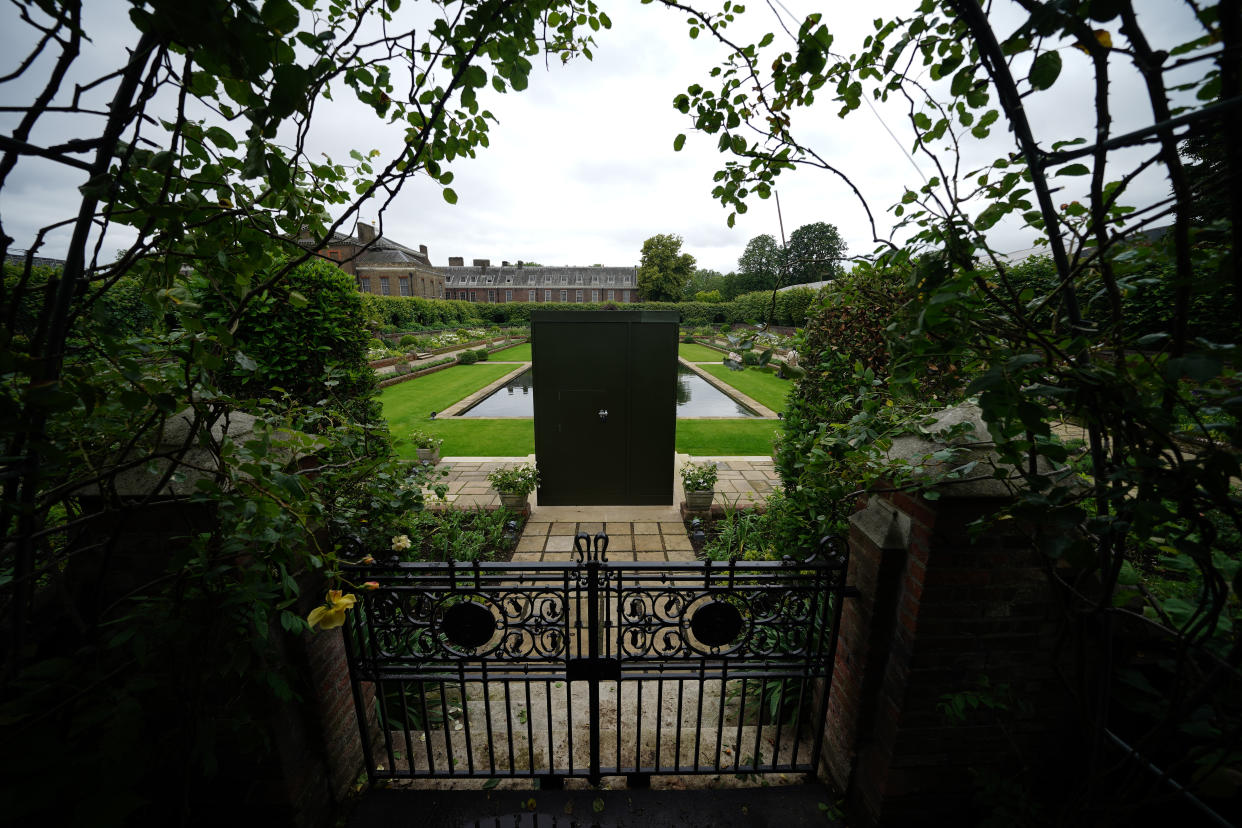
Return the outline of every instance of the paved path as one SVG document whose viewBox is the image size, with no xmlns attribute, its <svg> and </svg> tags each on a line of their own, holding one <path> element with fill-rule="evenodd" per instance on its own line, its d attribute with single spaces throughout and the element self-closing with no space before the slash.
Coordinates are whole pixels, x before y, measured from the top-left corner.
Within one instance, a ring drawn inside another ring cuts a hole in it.
<svg viewBox="0 0 1242 828">
<path fill-rule="evenodd" d="M 665 509 L 679 521 L 680 505 L 684 498 L 678 470 L 688 461 L 715 461 L 718 467 L 715 503 L 730 508 L 744 508 L 763 500 L 780 481 L 771 457 L 749 456 L 720 456 L 704 457 L 675 454 L 673 466 L 675 502 L 667 507 L 539 507 L 536 496 L 532 496 L 532 522 L 542 520 L 539 516 L 543 510 L 555 508 L 584 509 L 582 521 L 645 521 L 652 518 L 642 516 L 641 509 Z M 440 480 L 449 486 L 445 504 L 460 508 L 495 508 L 499 506 L 499 497 L 487 481 L 487 474 L 500 467 L 535 462 L 535 455 L 504 457 L 475 457 L 451 456 L 442 458 L 438 467 L 449 474 Z M 428 495 L 428 503 L 435 507 L 435 495 Z M 627 517 L 631 512 L 638 517 Z"/>
</svg>

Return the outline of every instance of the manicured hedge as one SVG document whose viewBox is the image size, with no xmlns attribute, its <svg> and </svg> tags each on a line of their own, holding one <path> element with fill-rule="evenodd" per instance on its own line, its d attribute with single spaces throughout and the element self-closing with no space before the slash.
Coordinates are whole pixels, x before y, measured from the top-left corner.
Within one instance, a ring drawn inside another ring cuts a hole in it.
<svg viewBox="0 0 1242 828">
<path fill-rule="evenodd" d="M 439 300 L 409 297 L 362 295 L 363 310 L 368 326 L 374 330 L 409 331 L 430 328 L 465 326 L 493 323 L 500 325 L 529 325 L 532 311 L 555 309 L 578 310 L 670 310 L 679 312 L 683 326 L 706 326 L 727 323 L 757 323 L 767 319 L 772 311 L 774 325 L 801 327 L 805 322 L 808 308 L 817 292 L 809 288 L 795 288 L 777 293 L 774 308 L 772 293 L 766 291 L 743 294 L 729 302 L 719 303 L 694 302 L 578 303 L 532 303 L 528 302 L 476 303 L 460 300 Z"/>
</svg>

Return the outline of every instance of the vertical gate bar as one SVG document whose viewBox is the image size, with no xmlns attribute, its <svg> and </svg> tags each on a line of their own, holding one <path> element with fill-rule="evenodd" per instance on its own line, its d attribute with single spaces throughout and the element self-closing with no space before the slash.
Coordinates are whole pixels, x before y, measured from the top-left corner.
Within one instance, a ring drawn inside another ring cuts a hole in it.
<svg viewBox="0 0 1242 828">
<path fill-rule="evenodd" d="M 439 684 L 442 721 L 446 751 L 446 771 L 451 775 L 455 775 L 456 771 L 451 737 L 452 725 L 447 696 L 447 690 L 445 682 L 441 680 Z"/>
<path fill-rule="evenodd" d="M 792 769 L 796 767 L 800 745 L 802 717 L 802 712 L 807 703 L 807 689 L 813 679 L 805 674 L 799 680 L 798 702 L 794 712 L 794 717 L 791 727 L 794 738 L 790 763 Z"/>
<path fill-rule="evenodd" d="M 598 634 L 599 628 L 599 580 L 600 565 L 597 560 L 592 560 L 587 563 L 588 589 L 588 652 L 593 668 L 598 666 L 599 650 Z M 600 773 L 600 741 L 599 688 L 600 680 L 597 672 L 593 672 L 588 682 L 590 713 L 590 767 L 589 774 L 593 784 L 598 784 Z"/>
<path fill-rule="evenodd" d="M 426 746 L 429 773 L 435 774 L 435 764 L 433 754 L 433 741 L 429 727 L 430 723 L 430 719 L 427 706 L 426 695 L 426 683 L 420 680 L 417 683 L 420 705 L 422 712 L 422 720 L 423 740 Z"/>
<path fill-rule="evenodd" d="M 786 686 L 788 679 L 783 677 L 779 680 L 777 703 L 776 708 L 776 720 L 775 724 L 776 728 L 773 747 L 774 751 L 773 762 L 774 770 L 778 762 L 781 749 L 781 736 L 784 710 Z"/>
<path fill-rule="evenodd" d="M 681 759 L 680 754 L 683 717 L 684 689 L 684 679 L 678 678 L 677 724 L 675 734 L 675 743 L 674 770 L 679 770 L 681 767 Z"/>
<path fill-rule="evenodd" d="M 393 748 L 391 737 L 390 718 L 387 707 L 385 690 L 387 685 L 386 680 L 380 680 L 376 682 L 377 688 L 376 698 L 379 706 L 379 717 L 384 744 L 385 755 L 387 759 L 388 772 L 391 772 L 394 762 Z"/>
<path fill-rule="evenodd" d="M 507 677 L 503 682 L 504 690 L 505 712 L 505 722 L 506 736 L 508 748 L 508 767 L 510 776 L 515 774 L 515 759 L 513 739 L 513 731 L 512 722 L 513 714 L 510 681 Z"/>
<path fill-rule="evenodd" d="M 494 737 L 490 693 L 490 685 L 487 664 L 484 660 L 480 665 L 485 712 L 485 722 L 487 737 L 487 743 L 489 771 L 494 776 L 496 771 L 496 764 L 494 746 Z"/>
<path fill-rule="evenodd" d="M 605 564 L 603 588 L 603 624 L 600 632 L 604 646 L 603 658 L 612 657 L 613 628 L 611 591 L 616 588 L 618 602 L 620 598 L 619 581 L 614 583 L 612 566 Z M 616 742 L 615 747 L 616 758 L 615 765 L 619 773 L 622 765 L 621 753 L 622 747 L 622 686 L 619 674 L 616 682 L 615 695 Z M 620 646 L 618 641 L 617 656 L 620 656 Z M 620 573 L 616 573 L 619 580 Z"/>
<path fill-rule="evenodd" d="M 725 695 L 728 667 L 726 662 L 722 661 L 718 707 L 718 717 L 716 739 L 716 756 L 714 770 L 719 772 L 721 765 L 721 759 L 723 744 L 723 733 L 725 702 Z"/>
<path fill-rule="evenodd" d="M 535 749 L 533 741 L 533 721 L 534 715 L 531 700 L 531 680 L 528 664 L 524 668 L 524 682 L 526 707 L 527 741 L 527 756 L 531 776 L 535 776 Z"/>
<path fill-rule="evenodd" d="M 553 709 L 551 695 L 552 695 L 553 683 L 551 679 L 545 679 L 544 683 L 545 687 L 546 718 L 547 732 L 547 762 L 549 775 L 555 773 L 556 767 L 554 742 L 553 727 Z"/>
<path fill-rule="evenodd" d="M 701 733 L 702 721 L 703 694 L 706 670 L 706 658 L 699 658 L 699 672 L 695 720 L 694 727 L 695 731 L 694 748 L 694 770 L 698 772 L 700 765 Z"/>
<path fill-rule="evenodd" d="M 761 680 L 758 709 L 758 720 L 755 732 L 754 747 L 754 752 L 752 756 L 752 767 L 756 773 L 759 769 L 761 753 L 761 740 L 764 717 L 766 709 L 766 698 L 768 683 L 769 679 L 765 676 Z M 767 666 L 765 662 L 765 671 Z"/>
<path fill-rule="evenodd" d="M 642 721 L 643 717 L 642 702 L 642 680 L 641 678 L 636 682 L 637 698 L 636 727 L 634 757 L 634 762 L 635 772 L 641 772 L 642 768 L 641 754 L 642 740 Z"/>
<path fill-rule="evenodd" d="M 574 770 L 573 751 L 574 738 L 572 704 L 572 684 L 569 680 L 568 673 L 568 662 L 572 656 L 574 639 L 571 633 L 570 616 L 578 617 L 576 611 L 571 611 L 571 603 L 576 606 L 577 590 L 574 590 L 574 601 L 571 602 L 570 577 L 571 570 L 567 569 L 562 572 L 562 600 L 564 604 L 565 644 L 565 677 L 564 684 L 566 699 L 567 757 L 567 774 L 572 775 Z"/>
<path fill-rule="evenodd" d="M 657 689 L 657 698 L 655 707 L 656 713 L 655 736 L 655 755 L 654 768 L 657 773 L 661 770 L 661 750 L 662 718 L 663 701 L 664 679 L 663 675 L 664 669 L 662 664 L 659 669 L 660 673 Z"/>
<path fill-rule="evenodd" d="M 413 774 L 414 770 L 414 751 L 412 739 L 410 732 L 409 723 L 410 707 L 405 688 L 405 681 L 401 681 L 398 685 L 400 702 L 402 713 L 402 729 L 407 752 L 406 753 L 410 773 Z M 395 766 L 391 769 L 395 772 Z"/>
<path fill-rule="evenodd" d="M 568 773 L 572 776 L 575 769 L 574 756 L 574 730 L 573 697 L 572 682 L 569 681 L 567 677 L 564 683 L 566 698 L 567 730 Z"/>
<path fill-rule="evenodd" d="M 802 665 L 802 674 L 797 687 L 797 707 L 794 711 L 794 721 L 791 726 L 794 733 L 794 751 L 790 757 L 789 763 L 790 767 L 797 767 L 797 757 L 801 748 L 802 727 L 804 723 L 802 719 L 802 711 L 806 710 L 809 700 L 815 700 L 815 678 L 810 666 L 810 654 L 814 648 L 815 625 L 813 621 L 807 631 L 804 649 L 807 654 L 807 658 Z M 812 581 L 811 600 L 813 606 L 817 606 L 817 592 Z M 809 616 L 814 617 L 816 612 L 811 612 Z"/>
<path fill-rule="evenodd" d="M 347 662 L 359 731 L 365 765 L 369 783 L 374 786 L 375 780 L 375 767 L 371 737 L 367 723 L 368 715 L 365 706 L 360 682 L 357 677 L 358 666 L 363 650 L 363 630 L 367 631 L 364 639 L 368 642 L 371 640 L 369 615 L 366 614 L 367 599 L 364 598 L 362 610 L 354 619 L 347 618 L 344 634 Z M 373 688 L 378 683 L 372 681 Z M 372 677 L 377 674 L 373 670 Z"/>
<path fill-rule="evenodd" d="M 838 642 L 838 635 L 844 600 L 843 590 L 836 588 L 836 572 L 840 572 L 840 580 L 844 581 L 844 574 L 849 570 L 843 564 L 840 569 L 823 576 L 825 580 L 822 597 L 824 608 L 823 616 L 827 616 L 828 603 L 832 605 L 832 624 L 829 634 L 829 644 L 824 665 L 824 675 L 822 697 L 815 723 L 815 731 L 811 758 L 812 774 L 818 775 L 823 738 Z"/>
<path fill-rule="evenodd" d="M 740 767 L 741 756 L 743 748 L 743 736 L 742 732 L 745 719 L 745 713 L 747 704 L 748 688 L 748 683 L 749 679 L 744 675 L 741 682 L 740 705 L 738 716 L 738 720 L 735 737 L 734 754 L 734 771 L 737 772 Z"/>
<path fill-rule="evenodd" d="M 473 739 L 469 716 L 469 696 L 465 674 L 464 663 L 459 661 L 458 665 L 459 677 L 461 688 L 462 710 L 468 770 L 469 775 L 473 776 L 475 772 L 472 743 Z"/>
</svg>

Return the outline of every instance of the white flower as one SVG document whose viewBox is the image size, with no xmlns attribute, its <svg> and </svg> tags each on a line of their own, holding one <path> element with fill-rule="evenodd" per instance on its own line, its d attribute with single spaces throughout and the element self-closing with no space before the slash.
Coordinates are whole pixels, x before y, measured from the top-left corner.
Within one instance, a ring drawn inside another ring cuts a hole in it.
<svg viewBox="0 0 1242 828">
<path fill-rule="evenodd" d="M 403 534 L 392 537 L 392 550 L 396 552 L 401 552 L 407 550 L 411 547 L 411 543 L 410 538 L 406 535 Z"/>
</svg>

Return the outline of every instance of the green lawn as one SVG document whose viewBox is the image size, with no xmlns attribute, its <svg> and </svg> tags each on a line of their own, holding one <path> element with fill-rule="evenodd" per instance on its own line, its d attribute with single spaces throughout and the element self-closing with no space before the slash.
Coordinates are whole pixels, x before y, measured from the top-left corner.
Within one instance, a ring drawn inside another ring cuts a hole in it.
<svg viewBox="0 0 1242 828">
<path fill-rule="evenodd" d="M 694 343 L 679 343 L 678 352 L 680 357 L 690 362 L 713 362 L 720 363 L 725 356 L 722 352 Z"/>
<path fill-rule="evenodd" d="M 742 371 L 733 371 L 722 364 L 698 366 L 703 370 L 720 380 L 732 386 L 776 412 L 784 412 L 787 395 L 794 385 L 793 381 L 781 379 L 774 374 L 765 372 L 749 366 Z"/>
<path fill-rule="evenodd" d="M 527 342 L 490 354 L 488 358 L 491 361 L 519 361 L 528 362 L 532 361 L 531 350 L 531 344 Z"/>
<path fill-rule="evenodd" d="M 780 430 L 779 421 L 754 419 L 720 420 L 679 420 L 676 426 L 676 451 L 701 456 L 723 455 L 768 456 L 772 455 L 772 439 Z"/>
<path fill-rule="evenodd" d="M 533 419 L 427 419 L 430 411 L 440 411 L 512 370 L 513 366 L 486 363 L 467 366 L 457 366 L 384 389 L 381 400 L 399 455 L 413 460 L 415 452 L 404 436 L 417 429 L 443 437 L 442 454 L 448 456 L 522 456 L 534 452 Z M 677 420 L 676 449 L 694 455 L 771 455 L 773 438 L 780 426 L 772 420 Z M 723 377 L 727 381 L 751 375 L 789 387 L 789 383 L 758 371 L 748 370 Z M 732 383 L 766 405 L 776 408 L 772 403 L 738 383 Z"/>
<path fill-rule="evenodd" d="M 524 456 L 534 452 L 533 419 L 469 419 L 449 418 L 422 423 L 422 430 L 438 435 L 444 439 L 441 454 L 447 456 Z M 414 448 L 399 441 L 397 445 L 398 455 L 412 460 L 416 455 Z"/>
<path fill-rule="evenodd" d="M 472 365 L 457 365 L 441 371 L 386 388 L 380 393 L 383 412 L 399 449 L 413 455 L 412 447 L 402 447 L 409 432 L 416 429 L 431 431 L 440 421 L 428 421 L 429 412 L 443 409 L 514 370 L 514 366 L 479 363 Z M 447 441 L 441 453 L 450 454 L 468 454 L 449 445 Z"/>
</svg>

